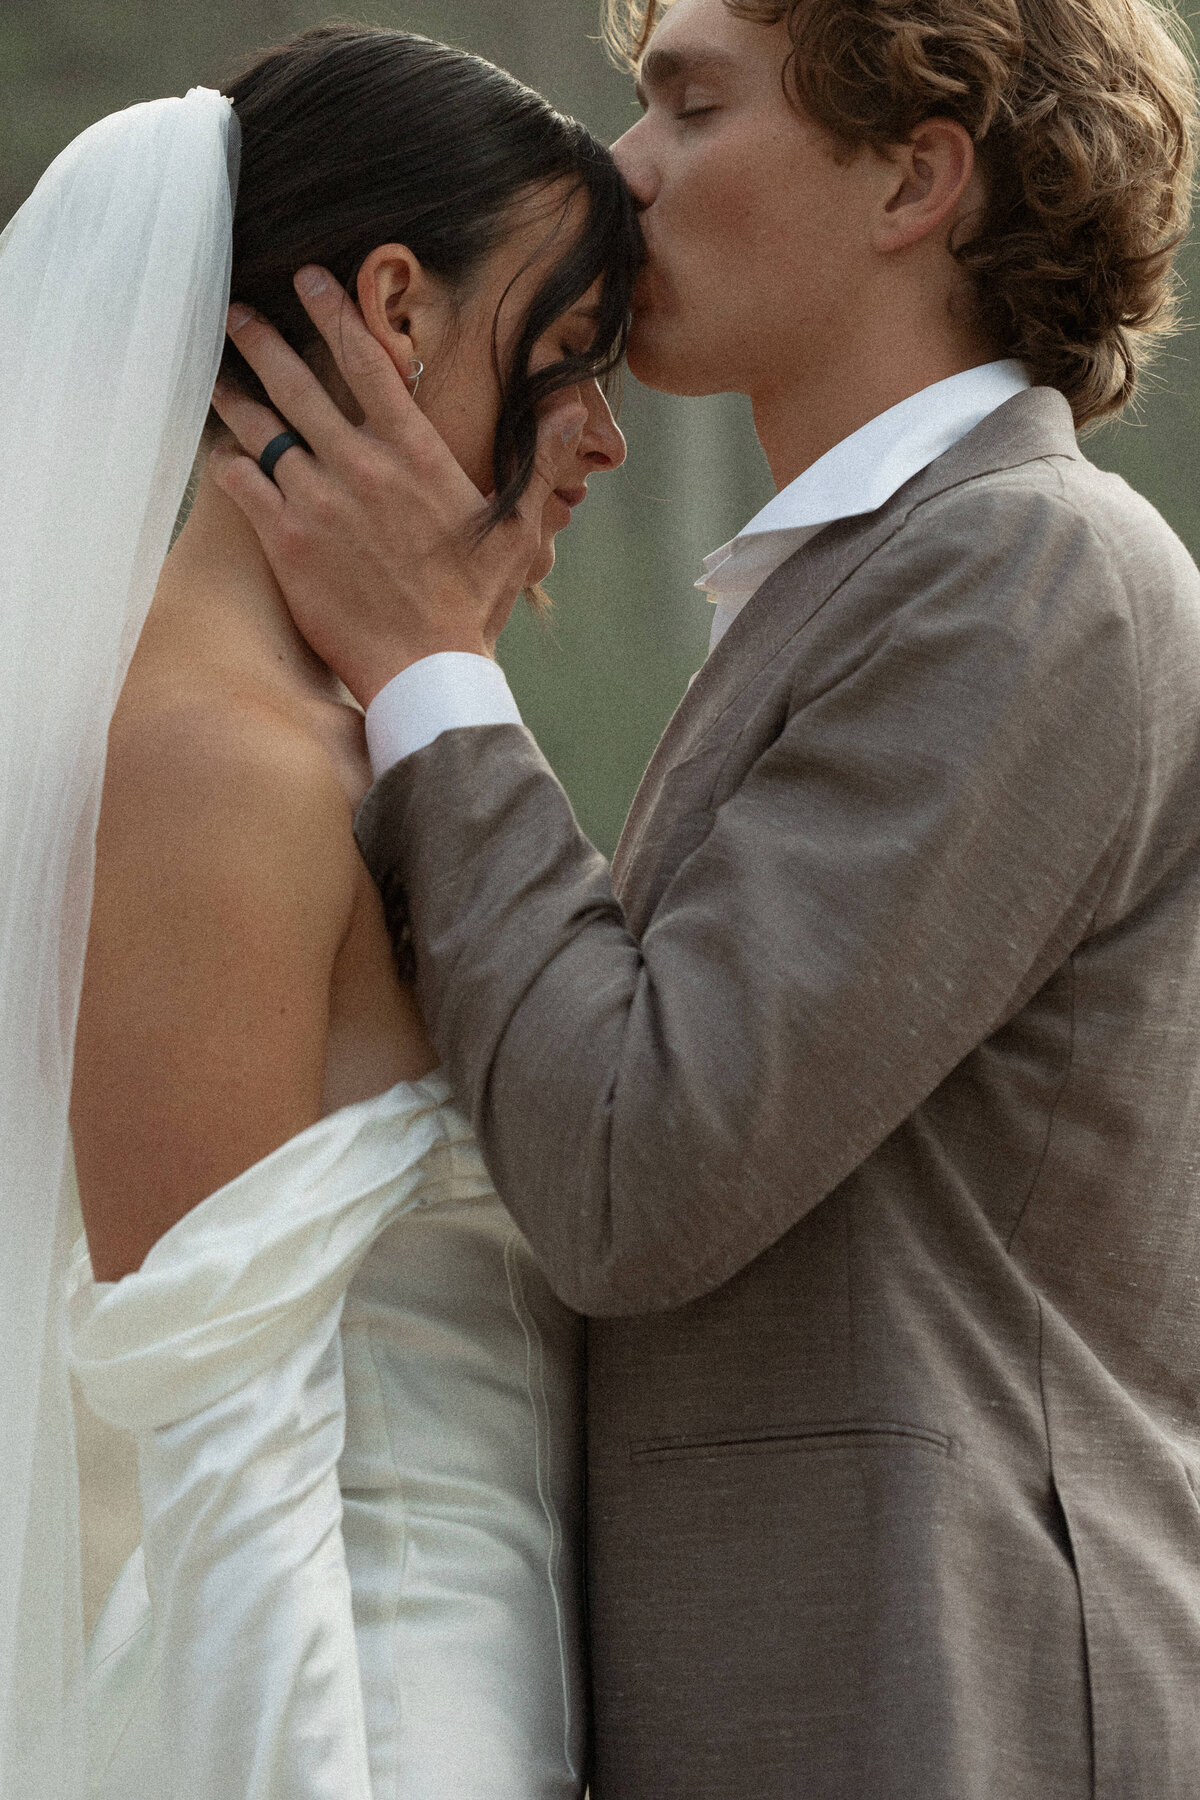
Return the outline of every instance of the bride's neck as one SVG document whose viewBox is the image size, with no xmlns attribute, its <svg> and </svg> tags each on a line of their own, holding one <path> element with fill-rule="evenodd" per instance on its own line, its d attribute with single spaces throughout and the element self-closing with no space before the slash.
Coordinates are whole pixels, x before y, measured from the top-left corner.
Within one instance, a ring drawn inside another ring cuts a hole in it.
<svg viewBox="0 0 1200 1800">
<path fill-rule="evenodd" d="M 147 641 L 169 634 L 173 644 L 188 644 L 207 664 L 227 665 L 231 671 L 322 698 L 346 697 L 338 681 L 298 632 L 254 532 L 239 509 L 214 485 L 206 469 L 201 475 L 191 513 L 165 563 L 147 625 Z"/>
</svg>

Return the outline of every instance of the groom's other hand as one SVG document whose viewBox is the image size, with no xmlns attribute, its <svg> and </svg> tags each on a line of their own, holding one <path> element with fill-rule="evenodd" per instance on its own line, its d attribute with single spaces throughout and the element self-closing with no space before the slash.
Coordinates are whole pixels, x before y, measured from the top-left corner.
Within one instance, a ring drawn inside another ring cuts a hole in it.
<svg viewBox="0 0 1200 1800">
<path fill-rule="evenodd" d="M 304 637 L 365 707 L 394 676 L 426 656 L 452 650 L 490 656 L 539 552 L 542 516 L 564 448 L 580 438 L 588 414 L 570 394 L 561 395 L 541 419 L 535 473 L 513 516 L 484 533 L 488 505 L 414 401 L 397 369 L 341 286 L 325 269 L 305 268 L 296 275 L 296 290 L 363 415 L 362 425 L 351 424 L 306 364 L 261 316 L 238 304 L 230 308 L 229 331 L 242 355 L 261 381 L 277 413 L 222 381 L 214 394 L 214 407 L 238 442 L 215 449 L 210 464 L 215 480 L 251 522 Z M 269 443 L 288 427 L 301 434 L 308 448 L 289 448 L 268 478 L 256 461 Z"/>
</svg>

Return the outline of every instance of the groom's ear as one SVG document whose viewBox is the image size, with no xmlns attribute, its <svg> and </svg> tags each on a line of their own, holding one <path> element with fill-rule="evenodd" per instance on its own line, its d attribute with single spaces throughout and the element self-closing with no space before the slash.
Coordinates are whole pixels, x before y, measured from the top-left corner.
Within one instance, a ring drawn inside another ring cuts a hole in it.
<svg viewBox="0 0 1200 1800">
<path fill-rule="evenodd" d="M 972 137 L 960 123 L 948 118 L 932 118 L 921 123 L 907 141 L 874 158 L 879 202 L 871 233 L 875 250 L 884 254 L 902 251 L 930 238 L 947 239 L 966 216 L 982 209 L 985 197 Z"/>
<path fill-rule="evenodd" d="M 424 340 L 428 349 L 436 311 L 445 304 L 440 284 L 428 275 L 414 254 L 404 245 L 387 244 L 376 247 L 365 259 L 357 277 L 356 296 L 361 313 L 371 335 L 382 345 L 403 377 L 408 378 L 413 362 L 421 357 L 420 343 Z"/>
</svg>

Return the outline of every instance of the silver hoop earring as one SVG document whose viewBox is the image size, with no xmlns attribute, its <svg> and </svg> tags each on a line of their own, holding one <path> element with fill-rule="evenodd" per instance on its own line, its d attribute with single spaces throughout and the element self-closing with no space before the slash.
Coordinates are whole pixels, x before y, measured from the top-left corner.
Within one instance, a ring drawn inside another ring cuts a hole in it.
<svg viewBox="0 0 1200 1800">
<path fill-rule="evenodd" d="M 405 380 L 410 389 L 411 396 L 415 399 L 424 370 L 424 364 L 419 360 L 415 360 Z"/>
</svg>

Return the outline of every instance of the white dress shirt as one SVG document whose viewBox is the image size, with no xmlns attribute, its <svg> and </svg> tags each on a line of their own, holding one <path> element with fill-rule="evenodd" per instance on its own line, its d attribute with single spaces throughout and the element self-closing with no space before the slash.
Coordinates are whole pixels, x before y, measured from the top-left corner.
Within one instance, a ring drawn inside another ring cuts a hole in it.
<svg viewBox="0 0 1200 1800">
<path fill-rule="evenodd" d="M 736 538 L 705 559 L 705 573 L 697 584 L 715 603 L 710 654 L 735 618 L 771 574 L 825 525 L 875 510 L 1008 400 L 1031 385 L 1023 364 L 1006 359 L 971 369 L 926 388 L 873 419 L 821 457 L 759 512 Z M 419 660 L 384 687 L 367 710 L 367 739 L 375 776 L 426 745 L 447 729 L 522 720 L 500 666 L 484 656 L 448 651 Z"/>
</svg>

